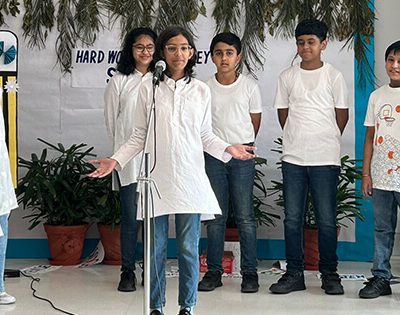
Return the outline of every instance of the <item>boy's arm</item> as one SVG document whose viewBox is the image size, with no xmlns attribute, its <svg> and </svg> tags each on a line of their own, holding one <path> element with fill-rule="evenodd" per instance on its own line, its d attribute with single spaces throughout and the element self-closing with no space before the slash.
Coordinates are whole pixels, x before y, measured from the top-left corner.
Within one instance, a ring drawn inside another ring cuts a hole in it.
<svg viewBox="0 0 400 315">
<path fill-rule="evenodd" d="M 261 113 L 250 113 L 251 119 L 252 124 L 253 126 L 255 137 L 256 138 L 260 127 L 261 119 Z"/>
<path fill-rule="evenodd" d="M 335 108 L 336 121 L 339 129 L 342 135 L 349 118 L 348 109 Z"/>
<path fill-rule="evenodd" d="M 287 119 L 288 115 L 289 108 L 279 108 L 278 111 L 278 117 L 281 128 L 283 129 Z"/>
<path fill-rule="evenodd" d="M 372 187 L 373 189 L 371 174 L 371 163 L 373 152 L 373 142 L 375 134 L 375 128 L 372 126 L 368 126 L 366 132 L 364 144 L 363 169 L 362 167 L 362 191 L 364 196 L 372 196 Z"/>
</svg>

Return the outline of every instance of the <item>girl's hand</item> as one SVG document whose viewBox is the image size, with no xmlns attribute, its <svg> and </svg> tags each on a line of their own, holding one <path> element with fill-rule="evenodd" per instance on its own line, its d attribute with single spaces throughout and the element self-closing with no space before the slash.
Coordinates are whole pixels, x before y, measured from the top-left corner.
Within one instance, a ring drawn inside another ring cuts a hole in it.
<svg viewBox="0 0 400 315">
<path fill-rule="evenodd" d="M 257 156 L 253 153 L 248 151 L 252 151 L 256 150 L 256 146 L 252 146 L 237 144 L 239 145 L 234 145 L 230 146 L 225 149 L 226 152 L 232 155 L 233 158 L 241 160 L 246 160 L 255 158 Z"/>
<path fill-rule="evenodd" d="M 89 160 L 88 162 L 94 165 L 98 165 L 97 169 L 93 172 L 87 175 L 88 176 L 94 178 L 102 178 L 108 175 L 113 171 L 116 166 L 118 162 L 116 160 L 109 158 L 104 158 L 106 159 L 94 160 Z"/>
</svg>

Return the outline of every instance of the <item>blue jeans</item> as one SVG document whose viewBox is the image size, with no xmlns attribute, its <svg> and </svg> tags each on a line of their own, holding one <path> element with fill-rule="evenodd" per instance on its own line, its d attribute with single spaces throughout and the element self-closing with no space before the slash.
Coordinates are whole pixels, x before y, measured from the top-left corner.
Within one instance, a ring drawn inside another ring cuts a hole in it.
<svg viewBox="0 0 400 315">
<path fill-rule="evenodd" d="M 374 232 L 375 243 L 374 264 L 373 262 L 372 275 L 380 277 L 389 280 L 392 278 L 390 260 L 392 253 L 394 244 L 397 219 L 397 212 L 400 205 L 400 192 L 382 190 L 378 189 L 373 189 L 373 195 L 372 193 L 374 211 L 375 233 Z"/>
<path fill-rule="evenodd" d="M 137 184 L 133 183 L 126 186 L 120 186 L 121 219 L 121 232 L 120 236 L 121 246 L 121 258 L 122 262 L 121 267 L 121 271 L 135 271 L 135 254 L 137 242 L 138 230 L 140 224 L 137 220 L 137 208 L 135 198 L 136 194 L 136 190 Z"/>
<path fill-rule="evenodd" d="M 200 230 L 200 214 L 176 214 L 175 217 L 177 251 L 179 274 L 179 289 L 178 302 L 181 307 L 191 307 L 196 305 L 197 301 L 197 286 L 199 275 L 199 256 L 198 252 L 199 248 Z M 155 309 L 160 308 L 165 305 L 166 301 L 165 296 L 165 290 L 166 284 L 165 271 L 167 256 L 168 235 L 169 223 L 169 215 L 162 215 L 151 220 L 151 247 L 150 282 L 150 308 Z"/>
<path fill-rule="evenodd" d="M 249 160 L 245 161 L 232 159 L 226 164 L 206 153 L 205 156 L 205 165 L 207 174 L 222 211 L 222 215 L 206 223 L 207 229 L 208 246 L 207 253 L 207 265 L 209 271 L 218 271 L 223 272 L 222 261 L 224 250 L 225 229 L 229 210 L 231 205 L 238 228 L 240 240 L 241 262 L 240 261 L 241 272 L 257 272 L 256 243 L 256 223 L 253 205 L 253 190 L 255 171 L 255 160 Z"/>
<path fill-rule="evenodd" d="M 338 258 L 336 254 L 337 246 L 337 238 L 336 215 L 337 206 L 336 197 L 338 180 L 338 176 L 340 172 L 340 167 L 331 165 L 323 166 L 301 166 L 285 162 L 282 163 L 284 204 L 285 210 L 284 229 L 286 252 L 287 270 L 295 272 L 304 271 L 304 219 L 308 193 L 310 192 L 315 212 L 318 231 L 318 239 L 320 259 L 319 262 L 319 271 L 323 274 L 337 271 Z"/>
<path fill-rule="evenodd" d="M 8 214 L 5 214 L 0 216 L 0 224 L 4 235 L 0 237 L 0 292 L 5 292 L 4 279 L 5 260 L 7 244 L 8 236 Z"/>
</svg>

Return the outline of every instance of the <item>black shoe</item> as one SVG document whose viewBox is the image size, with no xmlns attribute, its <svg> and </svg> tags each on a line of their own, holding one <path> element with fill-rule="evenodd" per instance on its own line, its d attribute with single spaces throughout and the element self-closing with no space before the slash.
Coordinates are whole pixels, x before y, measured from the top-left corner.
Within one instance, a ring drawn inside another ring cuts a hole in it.
<svg viewBox="0 0 400 315">
<path fill-rule="evenodd" d="M 133 271 L 122 271 L 120 281 L 118 287 L 118 291 L 125 292 L 129 292 L 136 291 L 136 279 L 135 275 Z"/>
<path fill-rule="evenodd" d="M 269 289 L 272 293 L 279 294 L 286 294 L 295 291 L 305 290 L 306 289 L 304 280 L 304 276 L 303 272 L 286 272 L 278 281 L 277 283 L 271 285 Z"/>
<path fill-rule="evenodd" d="M 322 274 L 321 279 L 322 283 L 321 288 L 326 291 L 325 292 L 326 294 L 333 295 L 340 295 L 344 294 L 343 286 L 341 285 L 341 281 L 338 274 L 335 272 L 330 273 Z"/>
<path fill-rule="evenodd" d="M 375 277 L 369 278 L 367 282 L 364 282 L 365 286 L 365 287 L 360 290 L 359 293 L 359 297 L 362 298 L 376 298 L 380 296 L 387 295 L 391 295 L 392 291 L 390 285 L 390 281 L 385 279 L 381 277 L 373 276 Z"/>
<path fill-rule="evenodd" d="M 191 315 L 191 313 L 188 309 L 184 308 L 183 310 L 182 308 L 178 314 L 179 315 Z"/>
<path fill-rule="evenodd" d="M 141 281 L 141 286 L 144 286 L 144 271 L 142 271 L 141 278 L 142 278 Z"/>
<path fill-rule="evenodd" d="M 155 310 L 151 311 L 150 315 L 162 315 L 162 313 L 158 310 Z"/>
<path fill-rule="evenodd" d="M 213 291 L 215 288 L 220 287 L 223 285 L 221 281 L 222 274 L 218 271 L 207 271 L 204 276 L 202 280 L 199 282 L 198 287 L 198 291 Z"/>
<path fill-rule="evenodd" d="M 258 278 L 258 274 L 255 272 L 243 272 L 242 276 L 241 291 L 243 293 L 253 293 L 258 292 L 259 287 Z"/>
</svg>

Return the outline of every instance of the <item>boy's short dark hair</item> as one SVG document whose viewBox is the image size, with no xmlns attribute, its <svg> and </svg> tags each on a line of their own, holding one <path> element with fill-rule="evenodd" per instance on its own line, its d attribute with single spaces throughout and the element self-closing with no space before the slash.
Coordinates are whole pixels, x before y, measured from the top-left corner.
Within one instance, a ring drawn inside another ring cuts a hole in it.
<svg viewBox="0 0 400 315">
<path fill-rule="evenodd" d="M 295 37 L 298 38 L 299 36 L 306 35 L 313 35 L 317 36 L 320 40 L 320 41 L 324 41 L 326 39 L 327 35 L 328 29 L 327 25 L 323 22 L 319 20 L 315 19 L 308 19 L 302 21 L 297 24 L 295 31 Z"/>
<path fill-rule="evenodd" d="M 386 50 L 385 55 L 385 61 L 386 61 L 390 53 L 393 51 L 394 55 L 395 54 L 400 51 L 400 40 L 398 41 L 397 41 L 393 43 L 389 46 L 388 47 Z"/>
<path fill-rule="evenodd" d="M 217 44 L 217 43 L 222 42 L 229 45 L 234 46 L 237 52 L 237 54 L 241 54 L 242 46 L 240 38 L 236 35 L 230 32 L 225 32 L 215 35 L 211 42 L 210 47 L 210 51 L 212 56 L 213 54 L 214 49 Z"/>
</svg>

